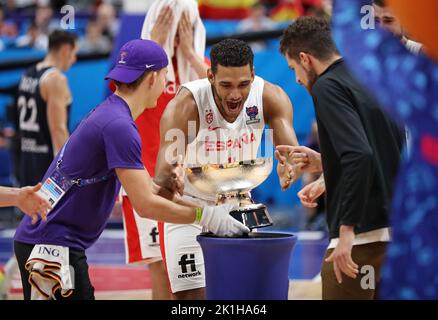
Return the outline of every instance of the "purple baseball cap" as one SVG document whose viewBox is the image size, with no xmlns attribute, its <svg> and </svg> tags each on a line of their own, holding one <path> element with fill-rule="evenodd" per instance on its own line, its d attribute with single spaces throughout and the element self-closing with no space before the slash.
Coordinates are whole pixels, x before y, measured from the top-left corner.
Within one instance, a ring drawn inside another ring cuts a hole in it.
<svg viewBox="0 0 438 320">
<path fill-rule="evenodd" d="M 168 66 L 168 58 L 163 48 L 155 42 L 150 40 L 137 39 L 128 42 L 122 46 L 119 52 L 118 60 L 115 66 L 107 75 L 104 79 L 110 79 L 118 81 L 122 83 L 131 83 L 138 79 L 145 71 L 157 71 Z"/>
</svg>

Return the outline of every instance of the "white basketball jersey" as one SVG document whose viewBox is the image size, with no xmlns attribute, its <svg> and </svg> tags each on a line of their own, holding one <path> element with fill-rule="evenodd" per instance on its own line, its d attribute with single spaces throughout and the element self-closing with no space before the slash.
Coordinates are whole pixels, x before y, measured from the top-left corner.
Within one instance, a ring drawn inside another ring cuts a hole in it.
<svg viewBox="0 0 438 320">
<path fill-rule="evenodd" d="M 197 80 L 181 85 L 190 91 L 194 98 L 198 109 L 199 119 L 199 130 L 195 138 L 187 147 L 185 165 L 190 167 L 208 164 L 219 164 L 250 160 L 257 158 L 257 153 L 261 140 L 265 124 L 263 114 L 263 96 L 264 80 L 256 76 L 251 86 L 250 92 L 241 112 L 234 122 L 230 123 L 225 120 L 218 109 L 215 102 L 210 82 L 206 79 Z M 187 180 L 184 191 L 188 195 L 207 200 L 214 201 L 215 196 L 202 194 L 193 188 Z M 192 130 L 196 130 L 196 126 L 192 125 Z"/>
</svg>

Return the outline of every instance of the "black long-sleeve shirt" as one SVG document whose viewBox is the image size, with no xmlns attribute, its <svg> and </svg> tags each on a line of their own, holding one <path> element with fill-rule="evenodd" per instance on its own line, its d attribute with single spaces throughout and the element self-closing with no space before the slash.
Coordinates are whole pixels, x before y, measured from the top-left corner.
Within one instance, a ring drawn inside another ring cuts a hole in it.
<svg viewBox="0 0 438 320">
<path fill-rule="evenodd" d="M 347 225 L 354 226 L 356 234 L 374 230 L 388 226 L 388 217 L 393 189 L 404 141 L 404 133 L 382 110 L 377 103 L 358 83 L 350 74 L 343 60 L 339 59 L 318 77 L 312 88 L 312 94 L 316 112 L 326 190 L 326 209 L 330 238 L 338 238 L 340 225 Z"/>
</svg>

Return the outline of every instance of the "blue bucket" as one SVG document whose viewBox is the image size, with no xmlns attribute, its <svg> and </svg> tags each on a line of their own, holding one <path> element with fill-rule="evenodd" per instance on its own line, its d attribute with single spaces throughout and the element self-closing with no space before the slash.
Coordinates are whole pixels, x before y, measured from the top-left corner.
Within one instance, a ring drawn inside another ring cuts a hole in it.
<svg viewBox="0 0 438 320">
<path fill-rule="evenodd" d="M 205 263 L 206 287 L 206 299 L 211 300 L 287 300 L 289 283 L 288 275 L 289 265 L 292 250 L 297 240 L 297 236 L 291 234 L 258 232 L 251 233 L 245 237 L 233 238 L 225 238 L 217 237 L 211 234 L 202 234 L 197 236 L 197 240 L 200 244 L 202 249 Z"/>
</svg>

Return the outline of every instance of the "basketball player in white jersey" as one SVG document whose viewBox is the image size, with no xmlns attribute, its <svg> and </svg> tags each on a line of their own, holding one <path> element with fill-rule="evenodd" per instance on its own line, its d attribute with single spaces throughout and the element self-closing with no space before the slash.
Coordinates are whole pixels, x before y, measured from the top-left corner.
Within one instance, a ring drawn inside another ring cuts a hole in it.
<svg viewBox="0 0 438 320">
<path fill-rule="evenodd" d="M 155 182 L 171 190 L 182 193 L 184 188 L 184 199 L 194 202 L 215 205 L 215 195 L 200 194 L 187 182 L 183 184 L 175 178 L 175 167 L 168 161 L 176 146 L 172 135 L 182 132 L 184 136 L 185 166 L 202 165 L 208 163 L 227 163 L 257 158 L 257 153 L 265 123 L 272 129 L 274 144 L 298 145 L 295 133 L 292 126 L 293 109 L 289 98 L 281 88 L 266 81 L 254 74 L 252 49 L 244 42 L 232 39 L 226 39 L 214 45 L 211 51 L 211 67 L 208 71 L 208 78 L 183 84 L 176 96 L 168 105 L 161 119 L 160 126 L 160 150 L 157 157 Z M 194 225 L 163 224 L 159 223 L 160 244 L 167 269 L 174 299 L 205 299 L 205 284 L 204 263 L 201 248 L 195 238 L 202 229 Z M 299 172 L 289 165 L 280 165 L 277 169 L 282 189 L 287 189 L 299 176 Z"/>
</svg>

